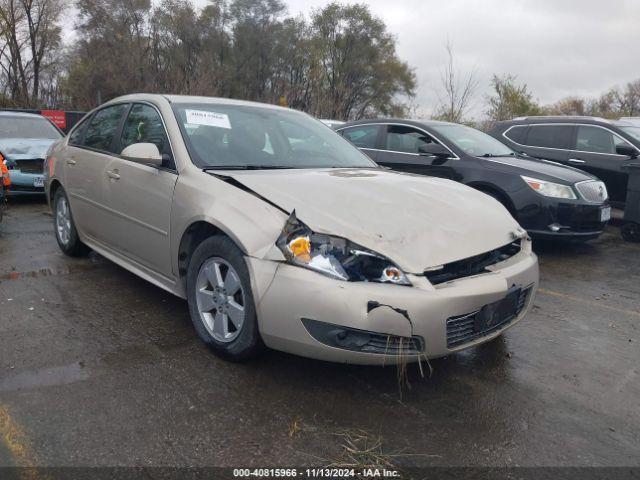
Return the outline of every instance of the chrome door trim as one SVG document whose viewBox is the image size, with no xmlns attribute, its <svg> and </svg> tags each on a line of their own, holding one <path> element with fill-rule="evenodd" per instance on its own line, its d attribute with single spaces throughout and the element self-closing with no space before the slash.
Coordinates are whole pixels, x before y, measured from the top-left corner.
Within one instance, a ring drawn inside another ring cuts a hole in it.
<svg viewBox="0 0 640 480">
<path fill-rule="evenodd" d="M 452 160 L 460 160 L 460 158 L 451 149 L 451 148 L 438 137 L 420 127 L 414 125 L 396 122 L 375 122 L 371 123 L 367 122 L 368 123 L 363 123 L 346 126 L 335 130 L 337 133 L 343 130 L 360 126 L 370 125 L 381 126 L 401 126 L 415 129 L 435 139 L 448 150 L 454 156 L 448 158 Z M 410 155 L 417 156 L 433 157 L 433 155 L 422 155 L 418 153 L 404 152 L 383 149 L 371 148 L 366 148 L 369 150 Z M 358 147 L 356 148 L 364 149 L 364 147 Z"/>
</svg>

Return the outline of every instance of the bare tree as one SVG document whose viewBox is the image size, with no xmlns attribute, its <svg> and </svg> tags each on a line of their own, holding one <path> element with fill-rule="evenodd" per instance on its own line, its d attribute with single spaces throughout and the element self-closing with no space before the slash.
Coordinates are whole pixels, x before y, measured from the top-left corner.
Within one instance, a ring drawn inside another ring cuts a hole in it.
<svg viewBox="0 0 640 480">
<path fill-rule="evenodd" d="M 462 123 L 466 116 L 471 105 L 472 100 L 478 87 L 477 72 L 475 66 L 466 76 L 457 71 L 454 61 L 453 50 L 451 43 L 447 42 L 446 47 L 448 58 L 447 64 L 441 74 L 441 90 L 438 94 L 439 100 L 439 105 L 436 111 L 436 117 L 442 120 L 458 123 Z"/>
<path fill-rule="evenodd" d="M 43 77 L 51 65 L 52 54 L 60 46 L 60 28 L 58 23 L 66 6 L 65 0 L 0 0 L 0 68 L 14 103 L 25 106 L 34 106 L 41 103 L 41 89 Z"/>
</svg>

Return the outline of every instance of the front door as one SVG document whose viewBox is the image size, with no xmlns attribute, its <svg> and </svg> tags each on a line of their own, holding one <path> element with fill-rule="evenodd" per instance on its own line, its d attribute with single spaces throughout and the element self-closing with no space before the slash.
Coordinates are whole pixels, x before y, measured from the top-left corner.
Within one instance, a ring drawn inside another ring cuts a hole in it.
<svg viewBox="0 0 640 480">
<path fill-rule="evenodd" d="M 574 166 L 593 174 L 606 184 L 611 200 L 615 202 L 624 202 L 626 195 L 628 176 L 622 167 L 630 158 L 624 155 L 617 155 L 616 150 L 617 146 L 624 145 L 631 146 L 626 140 L 607 129 L 598 126 L 588 125 L 578 125 L 574 149 L 570 154 L 569 162 Z"/>
<path fill-rule="evenodd" d="M 124 124 L 118 147 L 119 152 L 133 143 L 154 143 L 165 158 L 164 165 L 159 168 L 129 161 L 114 156 L 109 162 L 105 172 L 108 178 L 105 190 L 105 196 L 111 217 L 110 221 L 109 244 L 127 257 L 166 277 L 171 276 L 170 239 L 170 223 L 173 194 L 177 179 L 177 175 L 167 134 L 159 112 L 152 105 L 139 103 L 133 105 Z"/>
<path fill-rule="evenodd" d="M 421 146 L 439 142 L 425 132 L 414 127 L 397 125 L 387 125 L 382 148 L 377 157 L 377 162 L 381 165 L 386 166 L 395 170 L 450 179 L 454 179 L 454 172 L 452 162 L 456 162 L 451 158 L 445 158 L 421 154 L 419 150 Z"/>
</svg>

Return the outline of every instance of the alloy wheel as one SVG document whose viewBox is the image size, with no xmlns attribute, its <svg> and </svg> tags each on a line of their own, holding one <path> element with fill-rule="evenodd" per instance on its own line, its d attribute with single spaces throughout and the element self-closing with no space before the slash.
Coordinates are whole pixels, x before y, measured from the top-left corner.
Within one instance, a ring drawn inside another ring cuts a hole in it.
<svg viewBox="0 0 640 480">
<path fill-rule="evenodd" d="M 59 196 L 56 206 L 56 214 L 55 219 L 56 227 L 56 231 L 59 241 L 66 246 L 68 245 L 71 237 L 71 216 L 69 206 L 67 200 L 64 196 Z"/>
<path fill-rule="evenodd" d="M 221 258 L 213 257 L 204 262 L 199 271 L 196 284 L 196 301 L 200 318 L 210 335 L 216 340 L 223 343 L 228 343 L 236 339 L 240 333 L 245 320 L 245 294 L 238 273 L 228 262 Z"/>
</svg>

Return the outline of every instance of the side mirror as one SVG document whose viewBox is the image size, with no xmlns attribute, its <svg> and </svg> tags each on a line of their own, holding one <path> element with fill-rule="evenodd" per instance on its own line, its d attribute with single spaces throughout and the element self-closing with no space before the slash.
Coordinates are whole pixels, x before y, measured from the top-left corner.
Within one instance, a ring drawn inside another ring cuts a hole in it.
<svg viewBox="0 0 640 480">
<path fill-rule="evenodd" d="M 160 153 L 156 145 L 152 143 L 135 143 L 127 147 L 121 152 L 120 157 L 129 161 L 153 166 L 160 167 L 163 163 L 163 157 Z"/>
<path fill-rule="evenodd" d="M 638 152 L 635 148 L 631 146 L 626 144 L 621 144 L 623 145 L 618 145 L 616 148 L 616 152 L 618 155 L 622 155 L 627 156 L 633 159 L 637 158 L 638 156 Z"/>
<path fill-rule="evenodd" d="M 430 143 L 428 144 L 424 144 L 420 146 L 418 150 L 421 155 L 429 156 L 433 156 L 447 158 L 451 157 L 451 152 L 447 148 L 442 145 L 434 143 Z"/>
</svg>

